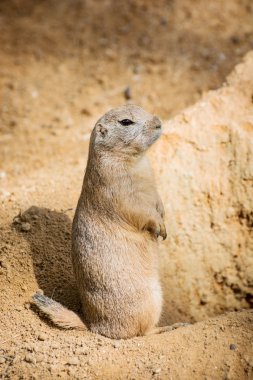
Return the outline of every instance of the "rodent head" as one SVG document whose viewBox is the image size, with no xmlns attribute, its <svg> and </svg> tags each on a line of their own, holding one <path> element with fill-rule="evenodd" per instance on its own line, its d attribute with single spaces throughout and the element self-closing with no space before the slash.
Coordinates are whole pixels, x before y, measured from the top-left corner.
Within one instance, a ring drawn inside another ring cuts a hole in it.
<svg viewBox="0 0 253 380">
<path fill-rule="evenodd" d="M 161 122 L 158 117 L 152 115 L 145 111 L 140 107 L 132 104 L 128 104 L 109 111 L 98 120 L 93 130 L 91 138 L 91 144 L 95 150 L 111 152 L 120 152 L 126 155 L 138 155 L 146 151 L 161 135 Z"/>
</svg>

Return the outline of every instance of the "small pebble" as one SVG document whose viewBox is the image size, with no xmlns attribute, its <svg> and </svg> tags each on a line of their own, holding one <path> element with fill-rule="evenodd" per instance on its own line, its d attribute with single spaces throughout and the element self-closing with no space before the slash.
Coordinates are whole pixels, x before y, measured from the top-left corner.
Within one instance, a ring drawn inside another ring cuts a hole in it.
<svg viewBox="0 0 253 380">
<path fill-rule="evenodd" d="M 28 363 L 35 364 L 36 362 L 34 358 L 31 354 L 27 354 L 25 357 L 25 361 Z"/>
<path fill-rule="evenodd" d="M 0 266 L 5 269 L 9 268 L 8 267 L 8 264 L 4 261 L 0 261 Z"/>
<path fill-rule="evenodd" d="M 161 372 L 161 368 L 156 368 L 158 369 L 153 370 L 153 375 L 159 374 Z"/>
<path fill-rule="evenodd" d="M 231 349 L 229 350 L 236 350 L 237 346 L 234 344 L 230 344 L 229 348 Z"/>
<path fill-rule="evenodd" d="M 21 231 L 27 232 L 28 231 L 32 228 L 31 227 L 30 223 L 26 222 L 25 222 L 21 224 Z"/>
<path fill-rule="evenodd" d="M 43 341 L 45 341 L 47 337 L 46 334 L 42 333 L 38 335 L 38 340 Z"/>
</svg>

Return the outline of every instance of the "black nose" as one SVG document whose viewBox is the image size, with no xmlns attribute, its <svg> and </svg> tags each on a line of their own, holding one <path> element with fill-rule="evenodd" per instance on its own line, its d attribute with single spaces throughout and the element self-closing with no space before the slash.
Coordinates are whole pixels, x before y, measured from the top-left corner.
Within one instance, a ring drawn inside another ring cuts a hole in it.
<svg viewBox="0 0 253 380">
<path fill-rule="evenodd" d="M 153 120 L 155 125 L 156 130 L 157 129 L 161 129 L 162 125 L 160 119 L 158 117 L 154 116 Z"/>
</svg>

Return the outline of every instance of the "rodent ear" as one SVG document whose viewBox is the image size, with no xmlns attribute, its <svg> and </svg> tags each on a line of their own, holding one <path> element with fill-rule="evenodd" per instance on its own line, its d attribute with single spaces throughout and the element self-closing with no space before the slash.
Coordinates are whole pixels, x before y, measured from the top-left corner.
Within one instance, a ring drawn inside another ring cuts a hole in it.
<svg viewBox="0 0 253 380">
<path fill-rule="evenodd" d="M 102 125 L 103 124 L 98 124 L 96 128 L 98 133 L 103 137 L 104 137 L 106 136 L 108 132 L 107 128 Z"/>
</svg>

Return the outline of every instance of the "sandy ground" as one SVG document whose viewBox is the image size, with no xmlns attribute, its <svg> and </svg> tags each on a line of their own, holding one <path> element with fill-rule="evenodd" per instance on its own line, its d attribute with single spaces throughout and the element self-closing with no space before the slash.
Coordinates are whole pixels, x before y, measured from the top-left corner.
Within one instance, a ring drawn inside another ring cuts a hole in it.
<svg viewBox="0 0 253 380">
<path fill-rule="evenodd" d="M 39 318 L 29 304 L 30 297 L 38 288 L 78 312 L 80 306 L 69 255 L 71 221 L 79 194 L 87 155 L 89 133 L 98 117 L 108 108 L 124 103 L 127 95 L 131 100 L 163 118 L 168 119 L 199 99 L 204 92 L 221 86 L 226 76 L 253 45 L 253 6 L 251 1 L 155 1 L 100 1 L 46 1 L 13 0 L 0 2 L 0 132 L 0 214 L 1 220 L 0 239 L 0 375 L 4 379 L 253 379 L 252 329 L 253 315 L 251 310 L 239 311 L 222 315 L 170 333 L 125 341 L 114 341 L 88 333 L 58 330 Z M 26 231 L 12 223 L 19 210 L 32 229 Z M 193 315 L 188 315 L 190 321 L 196 320 Z"/>
</svg>

